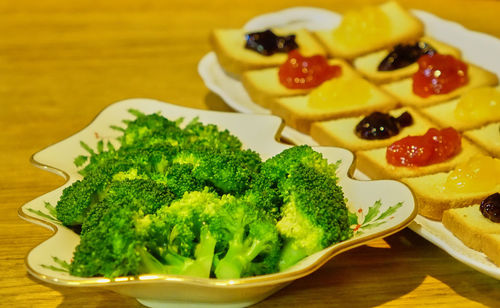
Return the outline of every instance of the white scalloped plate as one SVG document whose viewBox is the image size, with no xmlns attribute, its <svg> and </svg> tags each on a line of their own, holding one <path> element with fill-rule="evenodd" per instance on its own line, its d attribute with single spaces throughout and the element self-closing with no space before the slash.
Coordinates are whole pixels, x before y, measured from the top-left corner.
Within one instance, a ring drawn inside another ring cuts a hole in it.
<svg viewBox="0 0 500 308">
<path fill-rule="evenodd" d="M 472 63 L 484 67 L 500 76 L 500 62 L 497 58 L 500 54 L 500 40 L 492 36 L 482 33 L 469 30 L 457 23 L 448 21 L 426 12 L 418 10 L 411 10 L 424 24 L 427 34 L 441 41 L 456 47 L 462 51 L 463 58 Z M 439 222 L 430 220 L 418 215 L 413 223 L 409 226 L 412 230 L 444 250 L 459 261 L 487 275 L 500 279 L 500 269 L 483 254 L 467 247 L 452 234 Z M 240 82 L 226 74 L 219 64 L 214 53 L 210 52 L 200 60 L 198 68 L 199 73 L 208 88 L 219 95 L 234 109 L 240 112 L 246 113 L 269 114 L 270 112 L 254 103 L 249 96 Z M 252 31 L 277 26 L 287 26 L 287 21 L 293 26 L 301 26 L 312 30 L 322 28 L 328 29 L 340 23 L 341 16 L 333 12 L 315 8 L 297 7 L 259 16 L 251 20 L 245 25 L 245 29 Z M 289 127 L 285 127 L 282 135 L 297 144 L 305 144 L 314 145 L 318 144 L 310 136 L 303 134 Z M 363 174 L 356 172 L 355 177 L 366 179 Z"/>
<path fill-rule="evenodd" d="M 21 218 L 48 228 L 54 231 L 54 235 L 30 251 L 26 258 L 28 272 L 39 279 L 51 283 L 66 286 L 102 287 L 111 289 L 122 294 L 134 297 L 147 306 L 196 307 L 218 306 L 231 307 L 242 307 L 255 303 L 270 295 L 294 280 L 309 274 L 316 270 L 335 255 L 363 244 L 373 239 L 387 236 L 400 230 L 408 225 L 416 215 L 415 201 L 411 192 L 405 185 L 395 181 L 363 181 L 353 180 L 350 176 L 353 170 L 353 154 L 347 150 L 333 147 L 314 147 L 332 162 L 341 161 L 338 171 L 339 181 L 349 202 L 350 211 L 358 213 L 359 222 L 362 226 L 353 238 L 331 246 L 303 260 L 285 272 L 233 280 L 206 279 L 171 275 L 143 275 L 135 277 L 120 277 L 113 281 L 102 277 L 84 278 L 71 276 L 53 257 L 70 263 L 75 246 L 79 243 L 79 236 L 72 231 L 50 218 L 50 214 L 44 205 L 48 202 L 55 205 L 64 188 L 80 177 L 73 163 L 74 158 L 86 152 L 80 147 L 80 140 L 94 146 L 98 140 L 115 140 L 118 134 L 116 130 L 110 129 L 110 125 L 122 125 L 121 120 L 133 118 L 127 111 L 132 108 L 148 113 L 158 112 L 172 120 L 182 117 L 186 122 L 197 116 L 201 122 L 217 124 L 220 128 L 228 129 L 242 140 L 245 147 L 256 150 L 265 159 L 280 152 L 289 146 L 276 141 L 283 125 L 282 120 L 276 116 L 217 112 L 186 108 L 148 99 L 129 99 L 111 105 L 102 111 L 86 128 L 70 137 L 46 148 L 32 156 L 32 161 L 36 166 L 63 176 L 67 179 L 67 183 L 59 188 L 35 199 L 22 206 L 18 212 Z M 367 222 L 361 223 L 368 210 L 379 199 L 383 205 L 371 221 L 371 228 Z M 397 203 L 403 203 L 387 216 L 382 214 Z"/>
</svg>

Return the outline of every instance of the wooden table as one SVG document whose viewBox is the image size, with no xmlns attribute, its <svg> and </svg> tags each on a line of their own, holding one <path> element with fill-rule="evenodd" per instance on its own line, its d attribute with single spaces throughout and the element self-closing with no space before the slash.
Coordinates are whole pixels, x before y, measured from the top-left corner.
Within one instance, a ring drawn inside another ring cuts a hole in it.
<svg viewBox="0 0 500 308">
<path fill-rule="evenodd" d="M 118 100 L 133 97 L 148 97 L 191 107 L 227 111 L 231 110 L 220 98 L 206 89 L 197 73 L 197 63 L 210 49 L 208 37 L 210 29 L 222 27 L 240 27 L 249 19 L 259 14 L 297 5 L 311 5 L 341 11 L 372 1 L 343 1 L 325 0 L 301 1 L 267 1 L 263 0 L 241 1 L 218 0 L 212 1 L 139 1 L 125 0 L 103 1 L 36 1 L 18 0 L 0 2 L 0 197 L 2 211 L 0 217 L 0 307 L 136 307 L 141 305 L 136 301 L 102 289 L 60 287 L 41 282 L 27 274 L 23 260 L 30 249 L 50 236 L 51 231 L 26 222 L 17 217 L 17 209 L 26 202 L 63 184 L 64 180 L 56 175 L 38 169 L 28 163 L 31 154 L 80 130 L 104 107 Z M 377 306 L 500 306 L 500 282 L 463 265 L 410 230 L 406 230 L 339 255 L 313 274 L 295 282 L 256 306 L 260 307 L 289 306 L 329 307 L 334 306 L 366 307 Z M 458 1 L 454 0 L 438 1 L 401 1 L 407 7 L 427 10 L 444 18 L 457 21 L 470 28 L 500 37 L 500 2 L 483 0 Z"/>
</svg>

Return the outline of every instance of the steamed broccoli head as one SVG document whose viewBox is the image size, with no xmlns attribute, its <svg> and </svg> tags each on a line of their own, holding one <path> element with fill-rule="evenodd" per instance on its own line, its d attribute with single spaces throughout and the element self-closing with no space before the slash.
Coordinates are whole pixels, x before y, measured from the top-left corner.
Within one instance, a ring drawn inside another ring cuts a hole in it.
<svg viewBox="0 0 500 308">
<path fill-rule="evenodd" d="M 279 181 L 289 175 L 290 171 L 298 165 L 304 165 L 313 168 L 318 172 L 327 174 L 331 177 L 336 179 L 336 164 L 331 164 L 321 153 L 316 151 L 309 146 L 305 145 L 294 146 L 287 149 L 267 160 L 261 165 L 261 173 L 266 176 L 272 181 Z"/>
<path fill-rule="evenodd" d="M 333 244 L 350 238 L 352 234 L 348 222 L 348 213 L 341 187 L 337 185 L 336 180 L 325 174 L 319 172 L 313 167 L 297 164 L 296 168 L 292 169 L 289 176 L 281 185 L 284 200 L 281 217 L 276 226 L 285 242 L 281 256 L 280 269 L 284 270 L 297 262 L 301 259 Z"/>
<path fill-rule="evenodd" d="M 119 138 L 122 146 L 137 146 L 146 147 L 153 144 L 165 144 L 178 145 L 178 136 L 182 136 L 183 132 L 179 125 L 182 121 L 182 118 L 175 121 L 170 120 L 160 115 L 159 113 L 145 114 L 137 110 L 131 109 L 128 111 L 136 117 L 134 120 L 127 120 L 123 122 L 127 125 L 125 129 L 114 127 L 114 128 L 123 132 L 123 136 Z"/>
<path fill-rule="evenodd" d="M 256 152 L 248 150 L 238 150 L 234 151 L 222 150 L 218 151 L 210 148 L 200 147 L 193 147 L 193 148 L 180 152 L 178 156 L 172 161 L 177 164 L 192 166 L 191 175 L 198 181 L 212 188 L 222 194 L 231 194 L 238 196 L 244 193 L 248 188 L 253 178 L 257 174 L 258 168 L 261 162 L 261 158 Z"/>
<path fill-rule="evenodd" d="M 240 198 L 227 199 L 227 200 L 209 225 L 210 229 L 213 233 L 222 235 L 222 243 L 221 248 L 218 253 L 215 265 L 215 274 L 217 278 L 224 279 L 233 279 L 276 272 L 278 268 L 279 255 L 280 251 L 280 239 L 274 222 L 262 210 Z"/>
<path fill-rule="evenodd" d="M 302 145 L 289 148 L 262 163 L 258 174 L 254 178 L 250 185 L 250 189 L 246 191 L 246 198 L 251 202 L 256 204 L 276 220 L 280 220 L 282 213 L 281 208 L 283 204 L 283 194 L 282 183 L 286 181 L 292 171 L 303 166 L 309 167 L 317 173 L 321 173 L 337 182 L 336 170 L 338 165 L 329 163 L 327 159 L 320 153 L 306 145 Z"/>
<path fill-rule="evenodd" d="M 90 207 L 82 223 L 81 236 L 97 226 L 107 211 L 112 211 L 118 206 L 125 204 L 134 211 L 140 211 L 143 215 L 153 214 L 159 209 L 163 207 L 168 207 L 175 198 L 174 194 L 170 191 L 169 187 L 164 184 L 145 178 L 128 178 L 124 175 L 119 175 L 110 183 L 101 197 L 101 201 L 94 204 Z"/>
<path fill-rule="evenodd" d="M 175 145 L 181 148 L 195 144 L 216 149 L 226 150 L 239 149 L 242 147 L 241 141 L 227 130 L 220 130 L 217 125 L 201 123 L 198 118 L 194 118 L 182 128 L 181 125 L 184 119 L 169 120 L 158 113 L 146 114 L 130 108 L 129 112 L 137 117 L 133 120 L 124 121 L 126 125 L 125 129 L 117 127 L 114 128 L 123 132 L 123 136 L 120 139 L 122 146 L 134 146 L 138 145 L 145 146 L 158 143 Z"/>
<path fill-rule="evenodd" d="M 211 124 L 204 124 L 200 122 L 198 118 L 195 118 L 185 126 L 184 131 L 188 137 L 186 139 L 186 143 L 196 143 L 197 145 L 209 148 L 216 150 L 236 150 L 241 149 L 242 145 L 241 141 L 237 137 L 233 135 L 227 130 L 220 130 L 217 125 Z"/>
<path fill-rule="evenodd" d="M 156 247 L 164 247 L 168 246 L 169 251 L 179 254 L 186 257 L 193 257 L 196 247 L 196 245 L 199 241 L 200 229 L 205 222 L 201 220 L 202 214 L 205 216 L 216 212 L 221 203 L 220 197 L 207 189 L 202 191 L 186 192 L 183 197 L 172 202 L 170 206 L 163 208 L 154 215 L 151 216 L 152 223 L 150 233 L 151 238 L 154 239 Z M 159 255 L 163 255 L 163 251 L 158 251 Z"/>
<path fill-rule="evenodd" d="M 169 206 L 173 199 L 173 195 L 166 186 L 147 179 L 126 179 L 119 181 L 112 181 L 106 191 L 105 197 L 91 208 L 83 223 L 80 244 L 76 249 L 70 271 L 73 275 L 82 276 L 91 276 L 102 275 L 108 277 L 114 277 L 124 275 L 134 275 L 142 273 L 144 269 L 143 258 L 145 254 L 147 240 L 144 236 L 150 228 L 148 220 L 144 219 L 145 215 L 156 213 L 160 208 Z"/>
<path fill-rule="evenodd" d="M 99 202 L 102 198 L 108 184 L 111 179 L 109 174 L 97 172 L 95 172 L 80 180 L 76 181 L 64 189 L 61 196 L 56 205 L 56 213 L 57 219 L 61 221 L 63 225 L 70 227 L 78 226 L 81 225 L 89 208 L 94 204 Z"/>
<path fill-rule="evenodd" d="M 201 191 L 186 192 L 182 198 L 172 202 L 171 206 L 162 208 L 155 215 L 149 215 L 150 227 L 148 231 L 149 242 L 147 247 L 163 262 L 165 274 L 188 275 L 208 278 L 210 275 L 217 242 L 221 234 L 211 232 L 208 226 L 209 222 L 216 215 L 224 202 L 225 197 L 220 197 L 215 193 L 206 189 Z"/>
<path fill-rule="evenodd" d="M 137 221 L 142 214 L 126 203 L 110 205 L 100 218 L 97 224 L 82 235 L 80 240 L 80 244 L 76 247 L 70 269 L 71 274 L 77 276 L 89 277 L 96 276 L 114 277 L 128 275 L 136 275 L 141 273 L 141 258 L 138 251 L 144 248 L 144 239 L 141 238 L 135 227 Z"/>
</svg>

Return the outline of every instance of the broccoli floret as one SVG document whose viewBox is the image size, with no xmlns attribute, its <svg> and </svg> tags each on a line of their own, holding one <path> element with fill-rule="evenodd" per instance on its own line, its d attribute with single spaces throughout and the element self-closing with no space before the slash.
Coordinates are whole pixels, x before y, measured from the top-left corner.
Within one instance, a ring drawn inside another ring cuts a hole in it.
<svg viewBox="0 0 500 308">
<path fill-rule="evenodd" d="M 110 183 L 101 199 L 102 201 L 94 204 L 89 208 L 88 212 L 84 218 L 82 223 L 81 234 L 82 236 L 90 230 L 96 227 L 99 223 L 101 219 L 109 210 L 113 210 L 115 204 L 129 203 L 134 210 L 140 210 L 144 215 L 153 214 L 159 209 L 164 206 L 169 206 L 175 197 L 168 187 L 162 183 L 156 182 L 150 179 L 134 178 L 122 178 L 122 176 L 115 177 L 114 180 Z"/>
<path fill-rule="evenodd" d="M 125 275 L 135 275 L 141 273 L 141 256 L 139 251 L 144 250 L 144 243 L 136 229 L 136 222 L 141 216 L 133 207 L 125 202 L 121 204 L 108 205 L 98 223 L 94 228 L 90 229 L 81 236 L 80 243 L 76 248 L 73 256 L 73 260 L 70 266 L 70 274 L 77 276 L 89 277 L 101 275 L 112 278 Z"/>
<path fill-rule="evenodd" d="M 352 236 L 348 221 L 348 213 L 342 190 L 337 184 L 335 179 L 323 173 L 318 172 L 314 167 L 299 164 L 295 168 L 291 169 L 288 177 L 281 185 L 282 194 L 284 202 L 281 217 L 276 226 L 284 240 L 284 246 L 281 254 L 280 265 L 280 271 L 288 268 L 303 258 L 337 242 L 345 240 Z"/>
<path fill-rule="evenodd" d="M 336 171 L 337 165 L 329 163 L 327 159 L 320 153 L 313 150 L 310 146 L 304 145 L 289 148 L 262 163 L 259 171 L 250 185 L 250 189 L 246 193 L 246 197 L 249 202 L 256 204 L 277 221 L 281 218 L 281 209 L 283 202 L 281 183 L 287 179 L 292 169 L 302 165 L 311 167 L 317 172 L 326 174 L 329 177 L 336 181 L 337 180 Z"/>
<path fill-rule="evenodd" d="M 215 124 L 204 124 L 199 121 L 198 118 L 194 118 L 191 122 L 188 123 L 184 129 L 184 133 L 189 137 L 185 139 L 187 145 L 194 143 L 200 146 L 216 150 L 237 150 L 241 149 L 242 145 L 241 141 L 227 130 L 220 130 Z"/>
<path fill-rule="evenodd" d="M 137 145 L 144 147 L 154 144 L 168 144 L 181 147 L 181 148 L 188 147 L 194 144 L 212 148 L 225 150 L 230 149 L 240 149 L 242 145 L 239 139 L 227 130 L 220 130 L 216 125 L 210 124 L 202 124 L 196 117 L 183 128 L 179 127 L 184 119 L 181 118 L 174 121 L 169 120 L 157 113 L 147 115 L 137 110 L 132 109 L 128 111 L 137 117 L 132 121 L 124 121 L 127 126 L 125 129 L 117 127 L 114 128 L 123 132 L 123 136 L 120 139 L 122 146 Z"/>
<path fill-rule="evenodd" d="M 106 170 L 112 174 L 132 168 L 138 169 L 138 172 L 150 176 L 164 173 L 166 168 L 174 155 L 180 150 L 178 148 L 170 145 L 160 144 L 155 144 L 147 147 L 133 146 L 126 146 L 119 149 L 110 151 L 111 155 L 107 151 L 96 154 L 91 154 L 89 162 L 79 173 L 85 176 L 92 172 Z"/>
<path fill-rule="evenodd" d="M 182 199 L 173 202 L 170 207 L 163 207 L 154 215 L 150 216 L 150 228 L 148 236 L 151 240 L 148 246 L 153 255 L 157 255 L 159 260 L 165 265 L 164 273 L 205 277 L 209 277 L 213 268 L 212 264 L 216 261 L 215 274 L 218 278 L 230 279 L 275 272 L 278 266 L 280 247 L 279 236 L 275 226 L 263 213 L 253 206 L 231 195 L 225 195 L 221 197 L 207 189 L 200 192 L 190 192 L 185 194 Z"/>
<path fill-rule="evenodd" d="M 156 214 L 149 217 L 151 222 L 148 234 L 149 241 L 148 246 L 153 253 L 158 256 L 164 265 L 163 273 L 204 277 L 209 278 L 215 251 L 215 247 L 220 235 L 209 230 L 208 224 L 218 212 L 225 201 L 215 193 L 206 189 L 202 191 L 188 192 L 180 199 L 173 202 L 170 207 L 160 209 Z"/>
<path fill-rule="evenodd" d="M 238 196 L 244 193 L 248 188 L 253 178 L 256 174 L 261 161 L 260 156 L 255 152 L 249 150 L 227 151 L 217 151 L 213 149 L 200 147 L 196 147 L 191 149 L 180 152 L 178 156 L 172 161 L 175 163 L 193 166 L 191 172 L 195 179 L 212 187 L 221 194 L 231 194 Z"/>
<path fill-rule="evenodd" d="M 123 132 L 123 136 L 119 138 L 122 147 L 132 145 L 134 146 L 147 147 L 154 144 L 164 144 L 177 145 L 179 136 L 184 135 L 183 131 L 179 126 L 183 119 L 172 121 L 164 117 L 157 113 L 149 114 L 147 115 L 135 109 L 130 109 L 129 112 L 137 118 L 131 121 L 128 120 L 124 121 L 126 128 L 112 127 Z"/>
<path fill-rule="evenodd" d="M 81 180 L 78 180 L 64 189 L 61 196 L 56 205 L 56 213 L 57 219 L 61 221 L 64 226 L 73 227 L 81 225 L 90 206 L 100 201 L 110 180 L 110 175 L 104 172 L 95 172 L 86 177 Z"/>
<path fill-rule="evenodd" d="M 220 260 L 217 260 L 215 267 L 215 274 L 217 278 L 224 279 L 234 279 L 251 276 L 272 273 L 277 271 L 280 251 L 280 239 L 275 225 L 272 220 L 267 217 L 263 211 L 241 199 L 234 198 L 228 202 L 218 211 L 216 219 L 209 226 L 212 233 L 223 234 L 222 240 L 227 243 L 227 251 L 220 255 Z"/>
<path fill-rule="evenodd" d="M 193 167 L 192 165 L 186 164 L 173 163 L 167 167 L 164 174 L 159 174 L 152 177 L 155 180 L 166 184 L 169 188 L 174 194 L 177 199 L 181 198 L 186 192 L 197 191 L 201 191 L 205 189 L 209 185 L 206 181 L 198 179 L 192 174 Z"/>
<path fill-rule="evenodd" d="M 113 181 L 109 186 L 106 195 L 93 209 L 82 227 L 81 240 L 75 251 L 73 261 L 70 268 L 70 273 L 79 276 L 90 276 L 103 275 L 107 277 L 114 277 L 124 275 L 134 275 L 142 273 L 150 262 L 141 260 L 146 254 L 146 241 L 143 237 L 149 227 L 148 221 L 144 219 L 146 214 L 154 214 L 158 209 L 168 206 L 174 197 L 167 188 L 151 180 L 134 179 L 134 180 Z"/>
</svg>

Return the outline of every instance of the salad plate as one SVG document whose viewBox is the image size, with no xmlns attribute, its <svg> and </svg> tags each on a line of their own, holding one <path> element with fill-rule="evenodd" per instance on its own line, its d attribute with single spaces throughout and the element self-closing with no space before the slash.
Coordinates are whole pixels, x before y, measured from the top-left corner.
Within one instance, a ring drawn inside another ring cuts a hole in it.
<svg viewBox="0 0 500 308">
<path fill-rule="evenodd" d="M 32 249 L 27 255 L 25 261 L 29 274 L 48 283 L 71 287 L 93 287 L 106 288 L 135 298 L 146 306 L 197 307 L 238 307 L 247 306 L 262 300 L 297 279 L 312 273 L 338 254 L 377 238 L 388 236 L 408 226 L 416 216 L 415 200 L 411 192 L 404 184 L 394 181 L 362 181 L 351 178 L 354 170 L 352 153 L 344 149 L 332 147 L 313 147 L 332 163 L 339 162 L 337 173 L 348 204 L 350 221 L 354 236 L 348 240 L 335 244 L 308 257 L 283 272 L 239 279 L 223 280 L 212 278 L 198 278 L 175 275 L 146 275 L 119 277 L 112 279 L 101 277 L 76 277 L 69 274 L 68 268 L 75 248 L 79 242 L 79 235 L 62 225 L 53 215 L 50 205 L 55 206 L 63 190 L 81 177 L 72 161 L 86 151 L 79 145 L 82 141 L 94 148 L 99 140 L 115 142 L 120 133 L 109 126 L 123 126 L 122 120 L 134 118 L 127 110 L 135 109 L 147 114 L 158 113 L 172 120 L 183 118 L 184 124 L 196 117 L 203 123 L 218 125 L 220 129 L 227 129 L 241 140 L 245 148 L 254 149 L 265 160 L 291 146 L 277 141 L 283 127 L 283 121 L 276 116 L 209 111 L 187 108 L 149 99 L 129 99 L 108 106 L 83 130 L 34 154 L 31 159 L 33 165 L 62 176 L 67 180 L 64 185 L 29 202 L 19 208 L 18 213 L 21 218 L 48 228 L 54 232 L 52 236 Z"/>
<path fill-rule="evenodd" d="M 492 36 L 482 33 L 469 30 L 457 23 L 445 20 L 427 12 L 419 10 L 410 11 L 423 22 L 427 34 L 436 39 L 460 49 L 464 59 L 479 66 L 486 68 L 500 76 L 500 62 L 498 58 L 500 51 L 500 40 Z M 483 273 L 500 280 L 500 269 L 483 254 L 467 247 L 452 234 L 439 222 L 430 220 L 417 214 L 416 220 L 409 226 L 412 230 L 442 249 L 461 262 Z M 200 60 L 198 70 L 207 87 L 225 100 L 227 104 L 237 111 L 246 113 L 269 114 L 270 112 L 254 103 L 245 90 L 241 82 L 225 73 L 217 61 L 216 53 L 210 52 Z M 300 26 L 311 30 L 331 28 L 340 23 L 341 15 L 323 9 L 304 7 L 296 7 L 259 16 L 246 23 L 244 28 L 249 31 L 259 30 L 276 26 L 288 26 L 295 27 Z M 290 141 L 296 144 L 318 145 L 312 138 L 289 127 L 284 127 L 282 135 Z M 368 178 L 357 170 L 354 177 L 362 179 Z"/>
</svg>

